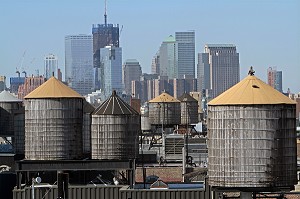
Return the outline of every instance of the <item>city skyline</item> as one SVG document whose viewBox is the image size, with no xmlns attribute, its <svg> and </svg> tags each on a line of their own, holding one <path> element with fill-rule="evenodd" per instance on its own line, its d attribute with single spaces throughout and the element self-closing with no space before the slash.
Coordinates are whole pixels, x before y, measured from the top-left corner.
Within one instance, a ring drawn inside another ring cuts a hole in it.
<svg viewBox="0 0 300 199">
<path fill-rule="evenodd" d="M 199 2 L 195 0 L 187 1 L 162 1 L 112 0 L 108 2 L 108 23 L 120 25 L 120 45 L 123 49 L 123 58 L 122 63 L 127 59 L 136 59 L 140 62 L 143 72 L 150 73 L 152 59 L 164 39 L 175 32 L 194 30 L 196 37 L 196 53 L 204 53 L 204 44 L 226 44 L 231 43 L 237 46 L 240 56 L 240 75 L 242 79 L 246 76 L 250 66 L 253 66 L 257 76 L 267 83 L 267 68 L 276 66 L 278 70 L 282 71 L 284 93 L 289 87 L 293 93 L 299 93 L 300 79 L 295 72 L 299 69 L 300 41 L 300 2 L 296 0 L 285 1 L 281 0 L 273 1 L 217 1 Z M 29 75 L 34 74 L 36 69 L 43 71 L 43 57 L 50 53 L 57 55 L 59 60 L 59 68 L 64 69 L 64 39 L 65 35 L 82 34 L 91 34 L 92 24 L 104 24 L 104 0 L 91 0 L 87 2 L 78 0 L 72 1 L 44 1 L 30 0 L 26 1 L 16 0 L 12 1 L 4 0 L 0 2 L 0 24 L 4 31 L 1 34 L 0 41 L 2 45 L 0 67 L 1 74 L 7 77 L 18 76 L 15 73 L 16 67 L 20 67 L 22 62 Z"/>
</svg>

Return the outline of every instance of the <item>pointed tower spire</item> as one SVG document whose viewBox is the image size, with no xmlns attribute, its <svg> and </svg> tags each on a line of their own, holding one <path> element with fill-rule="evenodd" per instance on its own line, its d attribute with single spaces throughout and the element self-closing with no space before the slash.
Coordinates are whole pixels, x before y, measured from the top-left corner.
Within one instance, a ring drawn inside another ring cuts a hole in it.
<svg viewBox="0 0 300 199">
<path fill-rule="evenodd" d="M 104 14 L 105 26 L 107 26 L 107 0 L 105 0 L 105 13 Z"/>
</svg>

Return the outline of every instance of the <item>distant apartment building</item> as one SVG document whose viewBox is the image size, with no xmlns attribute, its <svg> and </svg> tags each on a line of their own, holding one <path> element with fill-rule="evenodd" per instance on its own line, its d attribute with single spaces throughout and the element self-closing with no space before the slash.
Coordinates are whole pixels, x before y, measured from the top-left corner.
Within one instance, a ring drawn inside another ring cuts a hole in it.
<svg viewBox="0 0 300 199">
<path fill-rule="evenodd" d="M 283 92 L 282 87 L 282 71 L 277 71 L 276 68 L 269 67 L 267 70 L 268 84 L 272 87 L 280 92 Z"/>
<path fill-rule="evenodd" d="M 57 72 L 57 79 L 61 81 L 62 81 L 62 74 L 61 69 L 58 69 Z"/>
<path fill-rule="evenodd" d="M 10 92 L 16 95 L 18 94 L 18 90 L 20 85 L 24 84 L 25 80 L 25 77 L 21 77 L 20 76 L 16 77 L 11 77 L 10 80 Z"/>
<path fill-rule="evenodd" d="M 48 79 L 53 76 L 58 77 L 57 75 L 58 65 L 58 57 L 52 54 L 50 54 L 44 57 L 44 72 L 45 70 L 44 74 L 46 79 Z"/>
<path fill-rule="evenodd" d="M 240 72 L 239 57 L 239 53 L 237 53 L 236 46 L 232 44 L 205 44 L 204 54 L 201 54 L 200 60 L 200 64 L 198 63 L 199 68 L 198 70 L 203 72 L 204 79 L 200 81 L 204 88 L 208 85 L 205 84 L 208 82 L 207 77 L 208 72 L 207 67 L 207 56 L 208 56 L 210 76 L 209 78 L 211 93 L 211 98 L 214 98 L 222 93 L 240 81 Z M 199 77 L 201 79 L 201 73 Z"/>
<path fill-rule="evenodd" d="M 160 56 L 158 51 L 155 56 L 152 58 L 151 69 L 151 73 L 154 74 L 159 74 L 160 72 Z"/>
<path fill-rule="evenodd" d="M 290 93 L 289 89 L 287 94 L 286 92 L 286 94 L 288 97 L 296 102 L 296 117 L 298 121 L 299 127 L 300 125 L 300 92 L 297 94 Z"/>
<path fill-rule="evenodd" d="M 101 48 L 100 51 L 100 56 L 101 64 L 103 68 L 103 72 L 104 76 L 102 83 L 104 95 L 107 99 L 111 94 L 114 89 L 118 92 L 122 92 L 124 87 L 122 83 L 122 48 L 111 46 L 106 46 L 105 48 Z"/>
<path fill-rule="evenodd" d="M 6 76 L 0 76 L 0 92 L 6 89 Z"/>
<path fill-rule="evenodd" d="M 79 35 L 71 35 L 65 36 L 65 80 L 70 87 L 82 95 L 86 95 L 92 92 L 94 86 L 93 55 L 93 40 L 92 35 L 85 35 L 81 34 Z"/>
<path fill-rule="evenodd" d="M 195 79 L 169 79 L 165 76 L 159 76 L 159 78 L 158 79 L 146 80 L 136 81 L 132 81 L 132 92 L 135 97 L 141 100 L 141 104 L 148 101 L 158 96 L 165 91 L 176 98 L 177 98 L 186 92 L 193 92 L 197 91 L 197 80 Z"/>
<path fill-rule="evenodd" d="M 122 74 L 122 78 L 124 86 L 124 91 L 125 89 L 126 94 L 131 95 L 132 93 L 132 81 L 136 80 L 140 80 L 140 78 L 142 74 L 142 70 L 139 62 L 135 59 L 128 59 L 124 62 L 123 67 Z"/>
<path fill-rule="evenodd" d="M 18 98 L 22 100 L 24 99 L 24 97 L 41 85 L 48 80 L 43 76 L 35 76 L 37 77 L 31 76 L 33 77 L 26 77 L 24 83 L 25 84 L 20 85 L 18 89 Z"/>
</svg>

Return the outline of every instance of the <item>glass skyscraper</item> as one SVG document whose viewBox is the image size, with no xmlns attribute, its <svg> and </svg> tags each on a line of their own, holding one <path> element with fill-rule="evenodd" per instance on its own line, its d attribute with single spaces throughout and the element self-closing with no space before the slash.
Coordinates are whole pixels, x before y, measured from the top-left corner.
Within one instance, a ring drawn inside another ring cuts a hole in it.
<svg viewBox="0 0 300 199">
<path fill-rule="evenodd" d="M 94 86 L 93 69 L 93 39 L 92 35 L 83 35 L 70 35 L 65 37 L 65 80 L 70 87 L 82 95 L 86 95 L 92 92 Z"/>
<path fill-rule="evenodd" d="M 118 92 L 122 92 L 123 88 L 122 79 L 122 48 L 111 46 L 106 46 L 105 48 L 101 48 L 100 51 L 100 62 L 103 68 L 104 79 L 103 80 L 103 91 L 105 98 L 108 98 L 111 94 L 114 89 Z"/>
<path fill-rule="evenodd" d="M 177 48 L 178 72 L 178 78 L 182 79 L 185 75 L 186 78 L 195 78 L 195 32 L 193 31 L 189 31 L 187 32 L 175 32 L 175 39 L 177 44 Z"/>
</svg>

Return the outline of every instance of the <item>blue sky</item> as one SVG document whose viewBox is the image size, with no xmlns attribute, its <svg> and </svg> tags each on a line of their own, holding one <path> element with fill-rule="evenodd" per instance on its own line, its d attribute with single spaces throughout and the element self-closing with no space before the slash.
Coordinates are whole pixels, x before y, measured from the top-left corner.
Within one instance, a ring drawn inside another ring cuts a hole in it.
<svg viewBox="0 0 300 199">
<path fill-rule="evenodd" d="M 285 92 L 289 88 L 295 93 L 300 93 L 300 0 L 167 0 L 108 0 L 108 22 L 123 26 L 119 45 L 123 48 L 123 61 L 132 58 L 137 59 L 141 64 L 144 72 L 150 72 L 151 60 L 164 39 L 177 31 L 196 30 L 196 52 L 203 52 L 204 44 L 235 44 L 240 55 L 241 79 L 245 77 L 250 66 L 254 66 L 257 76 L 266 82 L 267 67 L 275 67 L 283 72 L 283 88 Z M 104 0 L 0 0 L 0 25 L 1 29 L 0 40 L 0 74 L 8 77 L 15 76 L 16 67 L 20 66 L 24 51 L 26 51 L 24 58 L 23 65 L 29 74 L 35 73 L 35 69 L 39 69 L 43 75 L 43 56 L 52 53 L 58 55 L 60 66 L 64 70 L 64 36 L 72 34 L 91 34 L 92 24 L 104 22 Z"/>
</svg>

